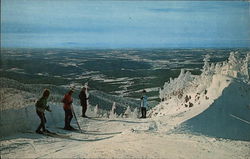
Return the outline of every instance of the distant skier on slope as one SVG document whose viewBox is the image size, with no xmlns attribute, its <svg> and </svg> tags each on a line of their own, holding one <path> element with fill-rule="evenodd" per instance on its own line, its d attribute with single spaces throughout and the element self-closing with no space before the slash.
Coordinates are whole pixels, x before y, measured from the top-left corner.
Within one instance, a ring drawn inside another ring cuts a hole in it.
<svg viewBox="0 0 250 159">
<path fill-rule="evenodd" d="M 63 106 L 65 113 L 65 124 L 64 129 L 67 130 L 72 130 L 76 129 L 74 128 L 70 125 L 70 123 L 73 117 L 72 110 L 73 97 L 72 99 L 73 90 L 71 90 L 66 94 L 65 94 L 63 99 L 62 101 L 64 104 L 64 108 Z"/>
<path fill-rule="evenodd" d="M 141 104 L 141 110 L 142 116 L 139 118 L 146 118 L 147 105 L 148 103 L 147 104 L 147 99 L 148 97 L 146 95 L 146 90 L 144 90 L 142 91 Z"/>
<path fill-rule="evenodd" d="M 44 132 L 48 132 L 50 131 L 46 130 L 45 125 L 46 122 L 45 113 L 44 114 L 45 110 L 46 110 L 50 112 L 51 112 L 51 111 L 48 105 L 47 104 L 47 100 L 50 94 L 50 91 L 47 89 L 45 89 L 43 93 L 43 96 L 37 101 L 35 105 L 36 107 L 36 112 L 39 117 L 41 122 L 40 123 L 40 124 L 36 130 L 36 133 L 42 134 Z M 42 127 L 42 132 L 41 130 Z"/>
<path fill-rule="evenodd" d="M 83 87 L 79 95 L 80 103 L 82 107 L 82 117 L 86 117 L 87 118 L 86 114 L 87 108 L 87 100 L 89 99 L 86 94 L 86 89 L 88 88 L 84 87 Z"/>
</svg>

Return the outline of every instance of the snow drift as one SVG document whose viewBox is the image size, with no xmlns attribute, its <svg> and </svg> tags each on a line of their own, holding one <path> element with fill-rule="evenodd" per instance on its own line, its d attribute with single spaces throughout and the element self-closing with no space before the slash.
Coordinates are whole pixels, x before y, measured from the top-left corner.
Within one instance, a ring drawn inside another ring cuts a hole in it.
<svg viewBox="0 0 250 159">
<path fill-rule="evenodd" d="M 237 52 L 231 52 L 229 57 L 228 62 L 213 64 L 209 64 L 209 56 L 206 56 L 204 60 L 204 67 L 200 76 L 195 76 L 190 73 L 182 70 L 178 78 L 174 79 L 170 79 L 170 81 L 165 83 L 164 87 L 160 91 L 160 96 L 162 102 L 150 111 L 149 115 L 154 118 L 158 118 L 166 116 L 170 116 L 175 117 L 173 124 L 173 128 L 179 127 L 176 131 L 181 132 L 186 131 L 184 132 L 199 133 L 205 135 L 216 137 L 243 140 L 250 140 L 250 100 L 249 71 L 248 67 L 249 63 L 249 54 L 242 58 Z M 161 123 L 167 122 L 165 121 L 160 119 Z"/>
<path fill-rule="evenodd" d="M 223 91 L 220 97 L 215 100 L 204 112 L 185 122 L 181 125 L 183 131 L 189 130 L 189 131 L 203 134 L 215 137 L 234 139 L 241 140 L 246 140 L 250 141 L 250 110 L 249 106 L 250 102 L 250 89 L 249 85 L 245 85 L 235 79 L 231 79 L 230 83 Z"/>
</svg>

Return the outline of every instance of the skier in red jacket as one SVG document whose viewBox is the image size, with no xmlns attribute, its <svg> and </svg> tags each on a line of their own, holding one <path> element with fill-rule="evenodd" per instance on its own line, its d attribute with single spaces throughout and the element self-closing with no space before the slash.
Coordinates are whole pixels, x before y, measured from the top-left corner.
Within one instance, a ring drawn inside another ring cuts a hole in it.
<svg viewBox="0 0 250 159">
<path fill-rule="evenodd" d="M 65 125 L 64 129 L 68 130 L 72 130 L 74 129 L 70 124 L 71 121 L 73 117 L 72 110 L 73 97 L 72 99 L 73 90 L 71 90 L 66 94 L 65 94 L 63 99 L 62 101 L 64 104 L 64 108 L 63 106 L 65 113 Z"/>
</svg>

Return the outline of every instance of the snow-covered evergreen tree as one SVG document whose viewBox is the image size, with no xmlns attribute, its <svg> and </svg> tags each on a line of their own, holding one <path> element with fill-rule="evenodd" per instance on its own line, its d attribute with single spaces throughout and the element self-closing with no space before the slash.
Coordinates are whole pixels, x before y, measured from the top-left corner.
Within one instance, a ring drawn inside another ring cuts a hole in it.
<svg viewBox="0 0 250 159">
<path fill-rule="evenodd" d="M 189 71 L 185 72 L 185 71 L 186 70 L 182 69 L 179 76 L 178 77 L 174 79 L 170 78 L 170 81 L 165 83 L 163 89 L 160 89 L 159 95 L 160 93 L 160 99 L 163 101 L 168 99 L 172 96 L 177 96 L 178 98 L 182 97 L 186 87 L 193 81 L 193 77 Z"/>
<path fill-rule="evenodd" d="M 99 117 L 100 116 L 99 112 L 99 108 L 97 104 L 94 109 L 94 113 L 96 117 Z"/>
<path fill-rule="evenodd" d="M 109 118 L 114 119 L 112 118 L 117 118 L 117 114 L 115 112 L 116 106 L 116 102 L 113 102 L 112 108 L 109 114 Z"/>
<path fill-rule="evenodd" d="M 131 117 L 134 118 L 138 118 L 139 116 L 139 112 L 137 108 L 136 107 L 132 113 L 131 112 Z"/>
<path fill-rule="evenodd" d="M 132 113 L 130 106 L 129 105 L 124 113 L 124 117 L 127 118 L 131 117 L 131 113 Z"/>
<path fill-rule="evenodd" d="M 210 69 L 209 63 L 210 59 L 210 55 L 207 54 L 204 59 L 203 58 L 204 63 L 202 71 L 203 74 L 208 74 Z"/>
<path fill-rule="evenodd" d="M 224 76 L 229 77 L 236 78 L 244 82 L 249 83 L 249 60 L 250 54 L 248 53 L 243 59 L 239 56 L 238 52 L 231 52 L 227 63 L 226 61 L 222 63 L 220 62 L 215 64 L 213 63 L 209 63 L 210 56 L 206 55 L 204 59 L 204 64 L 201 75 L 196 76 L 192 75 L 189 71 L 185 71 L 182 69 L 179 76 L 174 79 L 170 78 L 170 81 L 165 83 L 163 87 L 159 92 L 159 96 L 162 102 L 167 104 L 169 100 L 173 100 L 175 106 L 180 106 L 180 103 L 184 107 L 192 107 L 195 102 L 200 103 L 196 101 L 202 96 L 207 100 L 209 99 L 208 93 L 208 89 L 213 81 L 218 80 L 219 76 Z M 162 107 L 160 105 L 158 112 Z M 211 93 L 210 96 L 214 96 Z M 217 84 L 220 85 L 220 83 Z M 212 91 L 214 90 L 209 90 Z"/>
</svg>

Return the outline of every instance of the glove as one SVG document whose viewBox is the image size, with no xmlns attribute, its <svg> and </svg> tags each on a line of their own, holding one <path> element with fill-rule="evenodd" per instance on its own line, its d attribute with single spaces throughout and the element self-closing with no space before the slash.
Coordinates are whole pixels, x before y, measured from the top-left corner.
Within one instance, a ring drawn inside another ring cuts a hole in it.
<svg viewBox="0 0 250 159">
<path fill-rule="evenodd" d="M 45 109 L 50 112 L 52 112 L 52 111 L 48 105 Z"/>
</svg>

